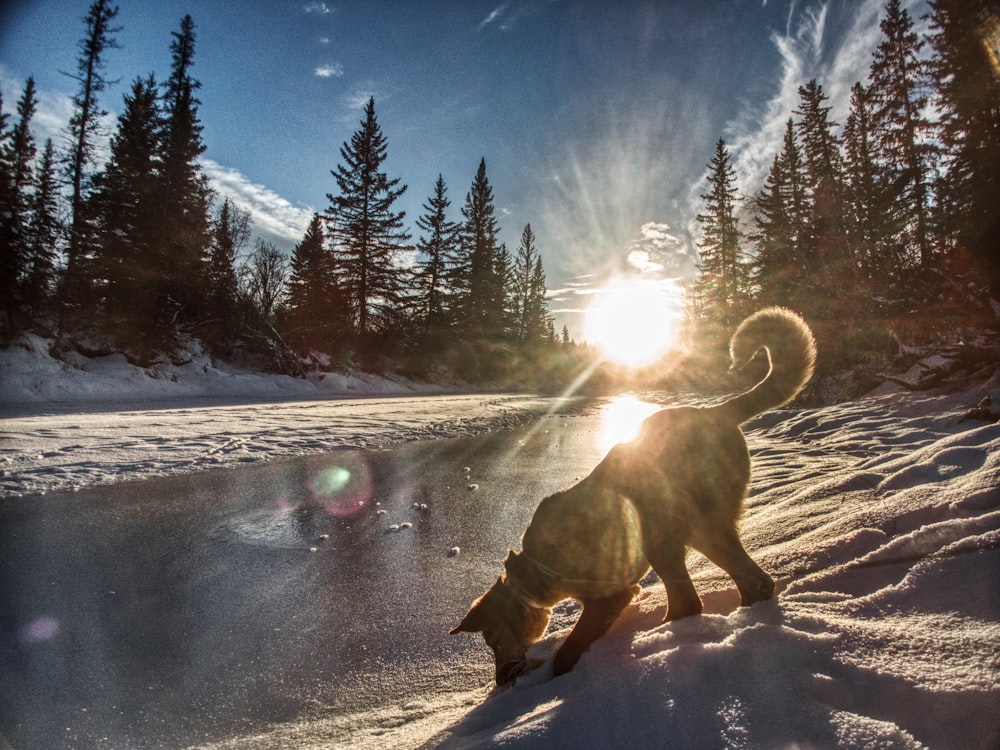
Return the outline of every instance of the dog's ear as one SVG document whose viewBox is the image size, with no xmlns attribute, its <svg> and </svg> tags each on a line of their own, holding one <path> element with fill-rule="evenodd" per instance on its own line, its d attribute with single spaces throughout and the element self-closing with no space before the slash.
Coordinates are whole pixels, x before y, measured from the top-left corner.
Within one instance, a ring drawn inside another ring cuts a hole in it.
<svg viewBox="0 0 1000 750">
<path fill-rule="evenodd" d="M 484 626 L 482 613 L 482 609 L 478 600 L 470 609 L 458 626 L 448 632 L 452 635 L 462 632 L 466 632 L 473 633 L 482 631 Z"/>
<path fill-rule="evenodd" d="M 498 578 L 497 583 L 488 591 L 473 603 L 468 612 L 458 626 L 451 630 L 448 634 L 456 634 L 460 632 L 468 632 L 473 633 L 483 631 L 486 623 L 486 614 L 488 607 L 487 598 L 494 588 L 502 583 L 502 578 Z"/>
</svg>

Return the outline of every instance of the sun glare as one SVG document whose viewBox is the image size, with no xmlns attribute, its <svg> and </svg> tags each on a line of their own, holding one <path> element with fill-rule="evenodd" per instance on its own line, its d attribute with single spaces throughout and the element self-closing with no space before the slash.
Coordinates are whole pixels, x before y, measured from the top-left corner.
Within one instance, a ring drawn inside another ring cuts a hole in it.
<svg viewBox="0 0 1000 750">
<path fill-rule="evenodd" d="M 681 314 L 682 294 L 677 283 L 669 281 L 637 281 L 608 287 L 597 293 L 593 302 L 586 312 L 584 338 L 610 360 L 627 367 L 641 367 L 652 363 L 677 344 Z"/>
<path fill-rule="evenodd" d="M 649 402 L 643 401 L 631 395 L 624 395 L 612 399 L 605 408 L 602 415 L 601 427 L 597 437 L 598 445 L 603 453 L 607 453 L 616 444 L 630 441 L 637 437 L 643 421 L 654 412 L 658 411 L 660 407 Z"/>
</svg>

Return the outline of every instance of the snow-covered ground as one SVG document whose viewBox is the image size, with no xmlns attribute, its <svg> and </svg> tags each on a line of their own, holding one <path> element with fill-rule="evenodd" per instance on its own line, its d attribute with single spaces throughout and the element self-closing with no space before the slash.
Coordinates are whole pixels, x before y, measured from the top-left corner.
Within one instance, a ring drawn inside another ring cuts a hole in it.
<svg viewBox="0 0 1000 750">
<path fill-rule="evenodd" d="M 950 396 L 886 395 L 821 409 L 774 412 L 761 418 L 747 431 L 755 463 L 755 483 L 744 524 L 744 538 L 751 553 L 779 582 L 779 597 L 743 610 L 730 581 L 702 558 L 692 555 L 693 576 L 706 604 L 706 614 L 661 626 L 665 603 L 662 585 L 650 579 L 641 597 L 568 675 L 553 680 L 548 666 L 520 679 L 514 688 L 417 696 L 404 704 L 316 718 L 277 728 L 266 734 L 211 745 L 212 750 L 255 748 L 669 748 L 996 748 L 1000 742 L 1000 424 L 962 419 L 985 393 L 980 389 Z M 540 655 L 553 653 L 567 629 L 550 634 L 536 649 Z"/>
<path fill-rule="evenodd" d="M 380 446 L 412 440 L 464 436 L 513 425 L 548 411 L 552 399 L 504 394 L 449 394 L 444 387 L 361 373 L 342 375 L 328 373 L 301 379 L 225 366 L 196 351 L 183 365 L 164 364 L 148 369 L 129 364 L 121 354 L 97 358 L 75 357 L 70 363 L 48 356 L 49 341 L 27 334 L 19 346 L 0 351 L 0 492 L 10 496 L 62 490 L 325 451 L 333 448 Z"/>
<path fill-rule="evenodd" d="M 1000 404 L 1000 382 L 993 383 L 953 395 L 889 394 L 818 409 L 786 410 L 763 415 L 747 429 L 756 473 L 743 527 L 745 544 L 753 557 L 780 582 L 778 598 L 741 610 L 732 583 L 701 557 L 691 556 L 693 576 L 706 604 L 706 614 L 661 626 L 665 603 L 662 585 L 648 579 L 642 596 L 569 674 L 554 680 L 547 665 L 506 690 L 419 694 L 400 704 L 312 718 L 210 746 L 214 748 L 660 748 L 996 748 L 1000 739 L 1000 423 L 964 418 L 991 389 Z M 509 397 L 438 397 L 393 410 L 390 402 L 334 401 L 279 403 L 251 406 L 75 412 L 65 406 L 49 416 L 32 393 L 73 395 L 73 372 L 66 382 L 56 379 L 44 386 L 24 381 L 12 402 L 36 401 L 35 417 L 21 408 L 0 423 L 4 461 L 3 492 L 12 494 L 204 468 L 215 463 L 318 450 L 334 445 L 447 435 L 486 428 L 507 416 L 545 407 L 542 401 Z M 566 607 L 556 613 L 561 627 L 535 648 L 540 655 L 552 653 L 572 620 Z M 138 401 L 150 395 L 122 385 L 118 401 Z M 5 394 L 12 369 L 2 370 Z"/>
</svg>

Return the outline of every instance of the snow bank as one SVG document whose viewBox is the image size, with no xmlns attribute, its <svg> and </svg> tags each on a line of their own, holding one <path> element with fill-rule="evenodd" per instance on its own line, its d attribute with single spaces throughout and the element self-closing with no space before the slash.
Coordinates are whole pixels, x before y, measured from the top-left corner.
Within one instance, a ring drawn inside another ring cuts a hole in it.
<svg viewBox="0 0 1000 750">
<path fill-rule="evenodd" d="M 191 399 L 310 398 L 343 395 L 381 395 L 443 392 L 444 388 L 414 382 L 402 377 L 384 377 L 363 373 L 313 373 L 305 379 L 259 372 L 228 365 L 209 356 L 193 341 L 181 357 L 182 363 L 164 362 L 144 368 L 130 364 L 122 354 L 115 354 L 99 357 L 87 357 L 74 352 L 67 353 L 64 360 L 50 356 L 51 341 L 32 334 L 21 335 L 15 345 L 0 351 L 0 408 L 9 409 L 13 406 L 62 404 L 75 405 Z"/>
<path fill-rule="evenodd" d="M 945 397 L 906 395 L 874 398 L 827 408 L 766 415 L 748 432 L 757 474 L 743 529 L 748 549 L 779 582 L 778 598 L 743 609 L 731 582 L 700 556 L 691 556 L 692 574 L 706 604 L 706 614 L 662 626 L 665 603 L 662 585 L 650 578 L 642 595 L 569 674 L 553 680 L 548 663 L 504 691 L 440 694 L 357 714 L 325 717 L 276 728 L 268 734 L 220 743 L 212 748 L 525 748 L 994 748 L 1000 744 L 1000 425 L 962 419 L 982 392 Z M 557 631 L 534 648 L 539 657 L 553 654 L 576 616 L 575 608 L 564 604 L 556 612 Z"/>
</svg>

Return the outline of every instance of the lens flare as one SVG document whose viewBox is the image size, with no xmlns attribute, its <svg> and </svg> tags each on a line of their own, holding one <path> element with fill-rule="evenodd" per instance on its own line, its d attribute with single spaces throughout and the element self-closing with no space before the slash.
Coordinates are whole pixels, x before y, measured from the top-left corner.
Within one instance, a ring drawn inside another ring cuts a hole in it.
<svg viewBox="0 0 1000 750">
<path fill-rule="evenodd" d="M 362 455 L 351 453 L 329 455 L 315 459 L 310 463 L 307 480 L 307 487 L 313 500 L 329 514 L 340 517 L 355 515 L 364 509 L 373 498 L 374 488 L 370 468 Z"/>
</svg>

